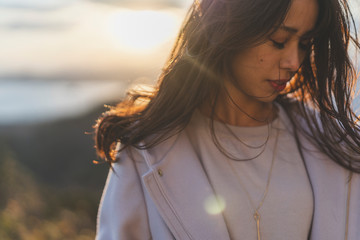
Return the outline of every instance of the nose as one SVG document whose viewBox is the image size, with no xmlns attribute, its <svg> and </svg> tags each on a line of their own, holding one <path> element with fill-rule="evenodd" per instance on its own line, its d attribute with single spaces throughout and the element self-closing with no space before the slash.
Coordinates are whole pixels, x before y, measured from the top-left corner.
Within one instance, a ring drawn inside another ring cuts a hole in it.
<svg viewBox="0 0 360 240">
<path fill-rule="evenodd" d="M 286 71 L 296 72 L 299 68 L 303 59 L 303 57 L 297 45 L 293 47 L 289 47 L 288 50 L 284 52 L 282 58 L 280 62 L 280 67 L 283 69 L 288 70 Z"/>
</svg>

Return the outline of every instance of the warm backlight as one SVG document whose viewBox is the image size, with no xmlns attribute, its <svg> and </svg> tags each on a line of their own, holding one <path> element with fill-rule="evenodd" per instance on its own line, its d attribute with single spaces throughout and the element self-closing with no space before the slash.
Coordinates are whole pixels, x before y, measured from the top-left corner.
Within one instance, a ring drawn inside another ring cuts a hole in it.
<svg viewBox="0 0 360 240">
<path fill-rule="evenodd" d="M 124 10 L 122 11 L 118 11 L 112 14 L 109 19 L 109 27 L 108 29 L 112 40 L 117 48 L 133 51 L 148 51 L 160 46 L 176 36 L 178 25 L 177 17 L 173 13 L 161 11 L 136 11 Z"/>
</svg>

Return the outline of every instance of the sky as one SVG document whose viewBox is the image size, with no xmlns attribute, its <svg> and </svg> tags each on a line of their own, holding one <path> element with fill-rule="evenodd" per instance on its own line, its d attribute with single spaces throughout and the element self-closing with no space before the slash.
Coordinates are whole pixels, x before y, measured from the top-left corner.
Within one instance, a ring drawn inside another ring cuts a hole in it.
<svg viewBox="0 0 360 240">
<path fill-rule="evenodd" d="M 193 0 L 0 0 L 0 124 L 46 121 L 54 119 L 82 114 L 96 106 L 121 99 L 129 85 L 140 83 L 154 83 L 165 62 L 186 12 Z M 357 23 L 360 22 L 359 15 L 360 11 L 359 4 L 355 4 L 357 0 L 352 0 L 352 7 Z"/>
<path fill-rule="evenodd" d="M 0 52 L 0 79 L 18 78 L 55 79 L 71 78 L 82 79 L 124 76 L 128 78 L 132 78 L 134 72 L 141 72 L 145 75 L 152 76 L 156 75 L 158 67 L 164 63 L 183 18 L 186 9 L 190 4 L 192 0 L 45 0 L 0 0 L 0 33 L 1 37 Z M 358 4 L 352 0 L 353 10 L 358 23 L 360 9 Z"/>
<path fill-rule="evenodd" d="M 83 114 L 95 107 L 121 99 L 130 85 L 141 83 L 153 83 L 158 75 L 168 55 L 186 10 L 191 2 L 186 0 L 121 0 L 114 1 L 77 0 L 0 0 L 0 117 L 0 125 L 23 123 L 34 123 L 79 115 Z"/>
<path fill-rule="evenodd" d="M 74 0 L 0 0 L 0 33 L 1 37 L 0 56 L 0 78 L 13 78 L 25 76 L 39 78 L 69 77 L 78 78 L 92 76 L 117 75 L 142 69 L 150 71 L 152 67 L 149 63 L 149 57 L 156 67 L 165 61 L 173 39 L 176 35 L 184 14 L 185 1 L 163 0 L 100 1 Z"/>
</svg>

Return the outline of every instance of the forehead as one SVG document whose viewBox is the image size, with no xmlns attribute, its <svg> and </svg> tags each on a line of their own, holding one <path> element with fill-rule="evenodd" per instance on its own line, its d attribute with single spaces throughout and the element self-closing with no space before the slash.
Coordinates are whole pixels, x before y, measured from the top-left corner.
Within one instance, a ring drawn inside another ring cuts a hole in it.
<svg viewBox="0 0 360 240">
<path fill-rule="evenodd" d="M 280 28 L 284 30 L 288 30 L 294 34 L 303 35 L 314 29 L 315 27 L 318 16 L 318 4 L 317 0 L 293 0 L 291 6 L 285 19 Z"/>
</svg>

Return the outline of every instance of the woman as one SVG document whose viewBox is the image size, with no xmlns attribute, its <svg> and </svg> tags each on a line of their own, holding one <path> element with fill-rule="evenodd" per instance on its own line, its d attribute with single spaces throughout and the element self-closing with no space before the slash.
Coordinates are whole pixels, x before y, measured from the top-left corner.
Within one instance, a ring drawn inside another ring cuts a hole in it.
<svg viewBox="0 0 360 240">
<path fill-rule="evenodd" d="M 151 92 L 130 92 L 127 99 L 101 117 L 96 126 L 96 145 L 98 152 L 113 167 L 107 181 L 99 211 L 97 239 L 331 239 L 360 239 L 360 135 L 358 119 L 350 107 L 356 78 L 347 50 L 351 42 L 359 49 L 357 38 L 350 35 L 349 28 L 353 21 L 347 2 L 342 0 L 203 0 L 194 2 L 188 14 L 156 88 Z"/>
</svg>

